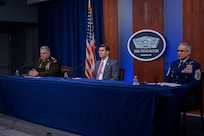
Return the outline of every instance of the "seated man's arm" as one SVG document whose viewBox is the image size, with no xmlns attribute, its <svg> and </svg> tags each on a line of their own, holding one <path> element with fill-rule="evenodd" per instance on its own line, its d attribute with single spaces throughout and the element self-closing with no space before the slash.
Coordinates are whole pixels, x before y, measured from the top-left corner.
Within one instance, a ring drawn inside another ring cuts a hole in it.
<svg viewBox="0 0 204 136">
<path fill-rule="evenodd" d="M 120 70 L 120 68 L 118 62 L 116 62 L 112 65 L 112 69 L 111 73 L 112 71 L 111 76 L 113 76 L 109 79 L 111 80 L 119 80 Z"/>
<path fill-rule="evenodd" d="M 61 73 L 59 73 L 60 69 L 60 65 L 57 63 L 51 63 L 50 68 L 50 69 L 45 71 L 39 72 L 38 71 L 38 76 L 57 76 Z"/>
<path fill-rule="evenodd" d="M 199 63 L 195 63 L 191 66 L 193 67 L 192 72 L 192 74 L 190 76 L 189 82 L 183 84 L 190 86 L 188 87 L 191 89 L 199 88 L 198 87 L 201 79 L 201 75 L 200 64 Z"/>
<path fill-rule="evenodd" d="M 164 81 L 165 82 L 171 82 L 171 78 L 170 73 L 171 68 L 170 66 L 165 76 Z"/>
</svg>

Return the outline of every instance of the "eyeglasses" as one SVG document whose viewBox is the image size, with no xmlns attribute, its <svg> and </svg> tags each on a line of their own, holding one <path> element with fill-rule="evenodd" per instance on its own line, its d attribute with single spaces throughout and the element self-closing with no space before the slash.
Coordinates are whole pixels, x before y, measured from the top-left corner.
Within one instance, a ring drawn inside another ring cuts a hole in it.
<svg viewBox="0 0 204 136">
<path fill-rule="evenodd" d="M 186 52 L 188 50 L 177 50 L 177 52 Z"/>
</svg>

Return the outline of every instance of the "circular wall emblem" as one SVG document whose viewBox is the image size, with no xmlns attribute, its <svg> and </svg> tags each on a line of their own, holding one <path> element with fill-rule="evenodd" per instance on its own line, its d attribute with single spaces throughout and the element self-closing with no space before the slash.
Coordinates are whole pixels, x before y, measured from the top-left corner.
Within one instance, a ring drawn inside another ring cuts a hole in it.
<svg viewBox="0 0 204 136">
<path fill-rule="evenodd" d="M 142 30 L 138 31 L 131 36 L 128 41 L 127 46 L 128 50 L 132 57 L 133 57 L 138 60 L 143 61 L 152 61 L 160 57 L 164 52 L 166 48 L 166 43 L 164 37 L 159 33 L 153 30 L 147 29 Z"/>
</svg>

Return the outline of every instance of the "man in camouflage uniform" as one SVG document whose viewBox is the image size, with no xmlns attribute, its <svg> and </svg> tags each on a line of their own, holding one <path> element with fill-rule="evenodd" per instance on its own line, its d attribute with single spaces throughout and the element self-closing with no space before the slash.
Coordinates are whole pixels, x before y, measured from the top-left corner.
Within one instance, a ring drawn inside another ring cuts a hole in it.
<svg viewBox="0 0 204 136">
<path fill-rule="evenodd" d="M 50 50 L 51 49 L 47 46 L 42 46 L 40 49 L 40 58 L 39 58 L 36 66 L 35 69 L 30 70 L 29 73 L 30 76 L 59 76 L 61 72 L 59 63 L 58 63 L 56 59 L 50 56 L 51 55 Z"/>
</svg>

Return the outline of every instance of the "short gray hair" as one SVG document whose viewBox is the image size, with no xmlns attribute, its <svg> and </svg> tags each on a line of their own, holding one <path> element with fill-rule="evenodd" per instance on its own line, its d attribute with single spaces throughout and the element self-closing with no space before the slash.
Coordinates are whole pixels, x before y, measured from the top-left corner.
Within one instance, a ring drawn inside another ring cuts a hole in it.
<svg viewBox="0 0 204 136">
<path fill-rule="evenodd" d="M 190 44 L 186 42 L 183 42 L 179 44 L 181 45 L 185 45 L 187 50 L 190 51 L 192 50 L 192 48 Z"/>
<path fill-rule="evenodd" d="M 47 46 L 43 46 L 39 49 L 44 49 L 50 52 L 50 48 Z"/>
</svg>

